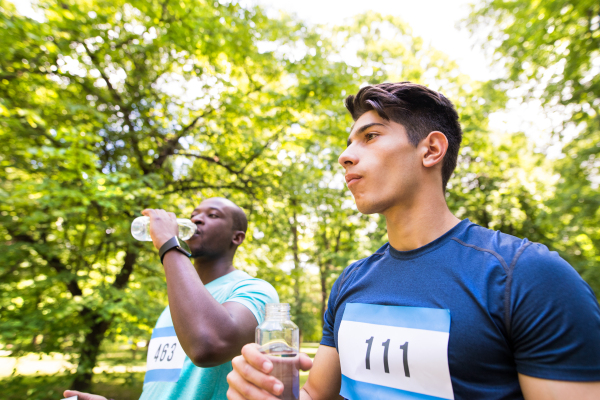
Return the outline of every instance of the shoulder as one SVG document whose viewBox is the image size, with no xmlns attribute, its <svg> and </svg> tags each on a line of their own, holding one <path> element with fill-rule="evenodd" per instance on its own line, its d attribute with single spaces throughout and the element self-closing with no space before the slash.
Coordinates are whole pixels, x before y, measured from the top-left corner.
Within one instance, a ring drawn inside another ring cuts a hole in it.
<svg viewBox="0 0 600 400">
<path fill-rule="evenodd" d="M 555 251 L 551 251 L 543 244 L 531 243 L 522 253 L 516 262 L 513 271 L 513 280 L 516 291 L 519 287 L 524 286 L 531 290 L 537 289 L 538 292 L 547 293 L 548 289 L 552 288 L 557 292 L 552 295 L 558 297 L 567 296 L 572 299 L 570 292 L 574 290 L 587 297 L 596 299 L 592 290 L 575 269 Z"/>
<path fill-rule="evenodd" d="M 505 270 L 507 272 L 512 269 L 523 254 L 533 243 L 525 238 L 520 238 L 498 231 L 485 228 L 473 223 L 471 223 L 460 235 L 451 238 L 457 243 L 473 252 L 485 253 L 492 257 L 496 258 Z"/>
<path fill-rule="evenodd" d="M 389 246 L 389 243 L 386 243 L 375 252 L 369 256 L 351 263 L 348 267 L 346 267 L 338 279 L 342 283 L 348 279 L 357 271 L 363 267 L 368 267 L 371 263 L 379 260 L 383 256 L 384 256 L 386 251 Z"/>
<path fill-rule="evenodd" d="M 278 295 L 276 290 L 269 282 L 252 276 L 245 272 L 240 270 L 236 270 L 231 274 L 235 274 L 235 276 L 231 283 L 232 292 L 237 294 L 244 293 L 259 293 L 270 298 L 278 300 Z"/>
<path fill-rule="evenodd" d="M 362 259 L 355 261 L 345 268 L 335 282 L 331 292 L 332 296 L 336 291 L 336 296 L 342 288 L 352 281 L 355 276 L 357 276 L 358 271 L 364 268 L 368 268 L 372 263 L 377 261 L 381 259 L 385 254 L 390 243 L 386 243 L 371 255 Z"/>
</svg>

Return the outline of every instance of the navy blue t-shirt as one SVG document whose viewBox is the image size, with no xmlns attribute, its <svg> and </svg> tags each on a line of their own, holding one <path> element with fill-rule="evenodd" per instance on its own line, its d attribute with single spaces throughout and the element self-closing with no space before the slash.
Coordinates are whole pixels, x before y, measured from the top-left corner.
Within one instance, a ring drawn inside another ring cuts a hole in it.
<svg viewBox="0 0 600 400">
<path fill-rule="evenodd" d="M 545 246 L 481 227 L 466 219 L 439 238 L 419 249 L 398 252 L 387 243 L 372 255 L 347 267 L 331 289 L 321 344 L 338 349 L 342 370 L 342 396 L 347 398 L 466 399 L 523 399 L 517 373 L 544 379 L 574 381 L 600 381 L 600 308 L 592 290 L 569 264 Z"/>
</svg>

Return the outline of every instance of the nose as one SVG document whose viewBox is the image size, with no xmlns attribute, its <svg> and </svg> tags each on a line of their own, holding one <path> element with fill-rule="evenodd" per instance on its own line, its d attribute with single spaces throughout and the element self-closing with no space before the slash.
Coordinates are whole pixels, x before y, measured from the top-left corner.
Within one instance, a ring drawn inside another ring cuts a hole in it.
<svg viewBox="0 0 600 400">
<path fill-rule="evenodd" d="M 358 163 L 358 158 L 354 151 L 352 151 L 350 147 L 347 147 L 338 158 L 338 162 L 342 167 L 347 168 Z"/>
<path fill-rule="evenodd" d="M 204 225 L 204 218 L 200 215 L 202 214 L 197 214 L 191 218 L 191 220 L 192 222 L 197 224 Z"/>
</svg>

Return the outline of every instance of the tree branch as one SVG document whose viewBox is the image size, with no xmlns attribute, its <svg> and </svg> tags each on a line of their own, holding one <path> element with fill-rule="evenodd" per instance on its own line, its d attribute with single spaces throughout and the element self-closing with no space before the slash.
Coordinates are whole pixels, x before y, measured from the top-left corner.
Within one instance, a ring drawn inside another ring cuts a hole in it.
<svg viewBox="0 0 600 400">
<path fill-rule="evenodd" d="M 213 108 L 211 108 L 198 116 L 189 124 L 182 129 L 179 134 L 167 140 L 159 150 L 159 156 L 154 160 L 152 164 L 154 168 L 161 168 L 165 161 L 169 156 L 173 155 L 180 145 L 179 140 L 195 127 L 198 121 L 204 118 L 216 110 Z"/>
</svg>

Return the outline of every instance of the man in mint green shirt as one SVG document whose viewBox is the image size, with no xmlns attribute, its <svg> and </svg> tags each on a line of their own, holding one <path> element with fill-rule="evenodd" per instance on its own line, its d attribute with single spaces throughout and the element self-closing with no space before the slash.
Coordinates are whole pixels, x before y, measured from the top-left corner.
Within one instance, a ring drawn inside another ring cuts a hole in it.
<svg viewBox="0 0 600 400">
<path fill-rule="evenodd" d="M 177 399 L 216 400 L 225 399 L 228 386 L 226 379 L 228 373 L 232 370 L 231 359 L 240 353 L 243 344 L 254 341 L 254 329 L 263 321 L 265 304 L 279 302 L 277 291 L 268 283 L 233 268 L 233 259 L 238 246 L 243 242 L 247 228 L 247 220 L 243 210 L 230 201 L 222 198 L 211 198 L 204 201 L 193 211 L 191 219 L 198 227 L 197 232 L 187 241 L 191 254 L 181 247 L 175 238 L 178 230 L 174 214 L 161 210 L 146 209 L 142 213 L 150 218 L 150 231 L 154 245 L 159 251 L 166 275 L 169 304 L 158 319 L 148 346 L 147 368 L 141 400 L 173 400 Z M 78 396 L 78 400 L 103 400 L 102 396 L 66 390 L 64 396 Z"/>
</svg>

